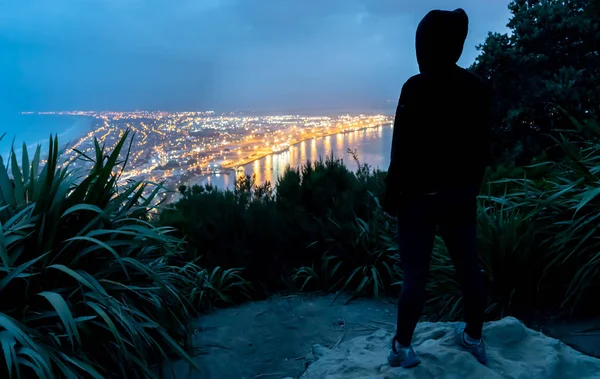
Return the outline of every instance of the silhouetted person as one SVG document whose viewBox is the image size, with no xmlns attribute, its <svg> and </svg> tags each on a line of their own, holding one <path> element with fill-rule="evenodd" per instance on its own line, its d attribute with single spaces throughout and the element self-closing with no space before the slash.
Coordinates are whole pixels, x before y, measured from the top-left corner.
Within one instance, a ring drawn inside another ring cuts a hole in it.
<svg viewBox="0 0 600 379">
<path fill-rule="evenodd" d="M 454 11 L 430 11 L 419 24 L 416 34 L 416 50 L 420 73 L 409 79 L 403 86 L 396 114 L 393 136 L 391 161 L 386 181 L 387 189 L 385 200 L 386 212 L 397 215 L 399 250 L 404 277 L 398 308 L 397 329 L 388 363 L 393 366 L 411 367 L 421 363 L 411 346 L 414 330 L 424 308 L 426 283 L 436 231 L 440 233 L 451 256 L 463 293 L 466 323 L 458 325 L 456 337 L 458 343 L 469 351 L 482 363 L 487 363 L 482 335 L 485 300 L 483 284 L 476 248 L 476 222 L 477 196 L 489 158 L 490 93 L 486 84 L 477 77 L 456 64 L 461 55 L 468 30 L 468 17 L 461 8 Z"/>
</svg>

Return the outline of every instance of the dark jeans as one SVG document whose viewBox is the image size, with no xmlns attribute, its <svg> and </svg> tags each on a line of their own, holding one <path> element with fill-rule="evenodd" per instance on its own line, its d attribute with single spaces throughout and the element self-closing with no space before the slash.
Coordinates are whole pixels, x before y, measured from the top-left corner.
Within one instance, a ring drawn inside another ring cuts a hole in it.
<svg viewBox="0 0 600 379">
<path fill-rule="evenodd" d="M 453 263 L 462 289 L 465 308 L 466 331 L 472 338 L 481 338 L 485 303 L 485 295 L 483 287 L 483 276 L 480 270 L 476 248 L 476 226 L 477 190 L 470 188 L 468 189 L 441 191 L 434 195 L 413 195 L 404 197 L 398 216 L 398 234 L 399 250 L 403 273 L 403 283 L 398 308 L 396 340 L 404 346 L 410 345 L 416 325 L 421 315 L 425 302 L 425 289 L 436 231 L 443 239 Z"/>
</svg>

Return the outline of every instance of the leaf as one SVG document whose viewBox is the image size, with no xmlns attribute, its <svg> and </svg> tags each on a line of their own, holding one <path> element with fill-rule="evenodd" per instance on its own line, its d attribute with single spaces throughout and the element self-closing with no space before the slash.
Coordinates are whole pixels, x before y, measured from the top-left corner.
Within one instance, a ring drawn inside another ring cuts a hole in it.
<svg viewBox="0 0 600 379">
<path fill-rule="evenodd" d="M 72 364 L 77 367 L 90 376 L 95 379 L 105 379 L 102 375 L 89 364 L 82 361 L 78 359 L 70 357 L 67 355 L 61 352 L 62 353 L 59 353 L 61 357 Z"/>
<path fill-rule="evenodd" d="M 62 322 L 67 332 L 72 346 L 75 347 L 73 337 L 75 337 L 75 340 L 81 345 L 81 340 L 79 334 L 77 326 L 74 321 L 73 315 L 69 307 L 66 302 L 61 295 L 55 292 L 43 291 L 39 295 L 47 299 L 54 308 Z"/>
<path fill-rule="evenodd" d="M 6 243 L 5 238 L 5 233 L 3 229 L 2 223 L 0 221 L 0 259 L 5 268 L 6 268 L 10 267 L 12 263 L 11 261 L 11 257 L 9 257 Z"/>
<path fill-rule="evenodd" d="M 85 303 L 96 312 L 104 321 L 114 337 L 119 347 L 122 351 L 126 351 L 126 347 L 121 336 L 121 334 L 116 326 L 106 312 L 102 309 L 100 305 L 90 301 Z"/>
<path fill-rule="evenodd" d="M 374 283 L 374 293 L 375 297 L 379 297 L 379 281 L 380 283 L 378 272 L 376 268 L 372 266 L 371 270 Z"/>
<path fill-rule="evenodd" d="M 31 165 L 29 184 L 30 185 L 29 192 L 29 201 L 36 201 L 37 197 L 35 196 L 37 188 L 36 181 L 38 178 L 38 174 L 40 158 L 41 146 L 37 145 Z"/>
<path fill-rule="evenodd" d="M 17 162 L 16 155 L 13 150 L 11 154 L 11 165 L 13 178 L 14 188 L 14 192 L 15 200 L 17 205 L 21 205 L 25 203 L 25 196 L 23 186 L 23 180 L 21 172 Z"/>
<path fill-rule="evenodd" d="M 31 218 L 33 210 L 34 210 L 35 204 L 30 204 L 14 215 L 4 224 L 5 229 L 11 229 L 13 225 L 17 223 L 21 218 Z"/>
<path fill-rule="evenodd" d="M 18 370 L 18 365 L 15 365 L 17 358 L 15 349 L 16 343 L 15 339 L 13 335 L 7 331 L 0 331 L 0 344 L 2 348 L 3 353 L 10 379 L 13 375 L 14 369 Z M 17 375 L 19 375 L 18 372 L 17 370 Z"/>
<path fill-rule="evenodd" d="M 334 267 L 331 271 L 330 274 L 330 278 L 334 278 L 337 272 L 341 266 L 343 262 L 342 261 L 338 261 Z"/>
<path fill-rule="evenodd" d="M 5 204 L 14 206 L 16 202 L 14 195 L 14 191 L 10 180 L 8 176 L 7 169 L 4 165 L 2 157 L 0 155 L 0 191 L 3 197 Z"/>
<path fill-rule="evenodd" d="M 88 204 L 78 204 L 71 207 L 64 212 L 61 216 L 61 218 L 63 218 L 70 214 L 74 212 L 83 210 L 97 213 L 100 215 L 105 216 L 105 218 L 109 218 L 108 217 L 102 209 L 97 206 Z"/>
<path fill-rule="evenodd" d="M 29 175 L 30 169 L 30 165 L 28 151 L 27 146 L 24 142 L 23 144 L 22 151 L 22 160 L 23 180 L 27 182 L 30 178 L 30 173 Z"/>
<path fill-rule="evenodd" d="M 48 359 L 40 354 L 38 351 L 36 351 L 29 347 L 19 347 L 17 351 L 18 359 L 23 359 L 24 355 L 25 356 L 30 358 L 29 362 L 31 362 L 31 367 L 44 378 L 54 378 L 51 365 Z"/>
<path fill-rule="evenodd" d="M 159 332 L 168 344 L 177 351 L 179 355 L 185 359 L 193 368 L 199 372 L 200 372 L 200 370 L 196 363 L 181 347 L 164 329 L 165 328 L 159 328 L 158 330 Z"/>
<path fill-rule="evenodd" d="M 11 270 L 9 274 L 3 278 L 0 282 L 0 292 L 15 278 L 17 277 L 26 270 L 33 265 L 45 257 L 50 253 L 46 253 L 30 261 L 18 266 L 16 269 Z"/>
<path fill-rule="evenodd" d="M 77 236 L 66 240 L 66 242 L 75 241 L 87 241 L 92 243 L 98 245 L 98 247 L 102 248 L 108 251 L 113 255 L 116 260 L 122 267 L 124 272 L 129 279 L 126 268 L 122 261 L 122 257 L 111 247 L 105 243 L 97 239 L 92 238 L 85 236 Z"/>
<path fill-rule="evenodd" d="M 36 348 L 36 344 L 23 330 L 24 326 L 17 321 L 11 317 L 3 313 L 0 313 L 0 325 L 8 332 L 22 345 L 27 347 Z"/>
<path fill-rule="evenodd" d="M 345 304 L 349 304 L 351 301 L 359 297 L 360 295 L 364 293 L 365 289 L 367 286 L 372 280 L 372 278 L 365 276 L 362 280 L 360 284 L 354 292 L 352 296 L 347 300 Z"/>
<path fill-rule="evenodd" d="M 600 194 L 600 187 L 599 187 L 592 189 L 585 192 L 577 207 L 576 206 L 575 214 L 587 204 Z"/>
</svg>

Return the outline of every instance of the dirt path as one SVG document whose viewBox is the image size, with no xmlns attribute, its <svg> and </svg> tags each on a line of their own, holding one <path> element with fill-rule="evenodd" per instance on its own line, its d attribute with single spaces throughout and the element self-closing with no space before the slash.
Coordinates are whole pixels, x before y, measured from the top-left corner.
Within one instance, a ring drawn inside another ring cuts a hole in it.
<svg viewBox="0 0 600 379">
<path fill-rule="evenodd" d="M 344 306 L 344 298 L 332 303 L 334 296 L 295 295 L 275 297 L 265 301 L 247 303 L 239 307 L 220 310 L 213 314 L 204 316 L 198 320 L 195 326 L 198 332 L 193 344 L 203 352 L 195 360 L 204 372 L 188 375 L 185 363 L 179 362 L 173 366 L 175 378 L 211 379 L 224 378 L 248 379 L 297 377 L 304 371 L 306 363 L 305 359 L 315 343 L 330 347 L 357 336 L 369 334 L 380 328 L 391 329 L 395 320 L 395 305 L 391 301 L 373 300 L 356 300 Z"/>
</svg>

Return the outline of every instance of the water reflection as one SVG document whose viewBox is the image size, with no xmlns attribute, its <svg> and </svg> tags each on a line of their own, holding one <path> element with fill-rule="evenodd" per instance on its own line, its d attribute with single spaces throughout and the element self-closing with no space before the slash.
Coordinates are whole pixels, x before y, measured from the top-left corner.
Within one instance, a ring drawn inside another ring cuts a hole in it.
<svg viewBox="0 0 600 379">
<path fill-rule="evenodd" d="M 393 129 L 391 125 L 380 127 L 343 134 L 305 141 L 291 147 L 287 151 L 277 154 L 267 156 L 244 166 L 243 169 L 246 174 L 255 174 L 257 182 L 269 181 L 273 183 L 283 174 L 287 165 L 297 167 L 309 160 L 314 161 L 320 158 L 324 159 L 333 152 L 334 157 L 341 159 L 353 171 L 358 167 L 346 150 L 356 150 L 359 160 L 375 168 L 388 169 Z M 199 178 L 190 182 L 194 183 L 210 183 L 221 188 L 233 188 L 235 175 L 231 173 L 230 175 L 211 176 Z"/>
</svg>

